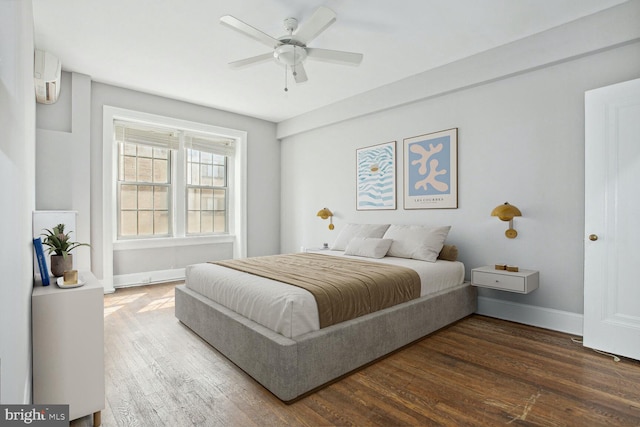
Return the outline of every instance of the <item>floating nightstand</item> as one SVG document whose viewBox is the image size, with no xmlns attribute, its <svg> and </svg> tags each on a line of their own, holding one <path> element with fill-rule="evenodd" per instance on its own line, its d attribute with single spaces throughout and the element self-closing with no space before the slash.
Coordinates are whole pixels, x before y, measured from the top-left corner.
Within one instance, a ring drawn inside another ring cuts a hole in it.
<svg viewBox="0 0 640 427">
<path fill-rule="evenodd" d="M 496 270 L 494 266 L 485 266 L 472 269 L 471 274 L 471 281 L 473 286 L 482 287 L 512 292 L 526 294 L 531 292 L 539 287 L 539 272 L 535 270 L 530 270 L 520 269 L 516 272 L 501 270 Z"/>
</svg>

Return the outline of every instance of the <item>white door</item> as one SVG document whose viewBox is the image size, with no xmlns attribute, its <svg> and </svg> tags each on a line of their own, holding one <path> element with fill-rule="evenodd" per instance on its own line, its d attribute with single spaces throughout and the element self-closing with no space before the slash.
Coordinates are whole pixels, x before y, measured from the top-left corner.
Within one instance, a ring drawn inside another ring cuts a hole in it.
<svg viewBox="0 0 640 427">
<path fill-rule="evenodd" d="M 640 360 L 640 79 L 630 81 L 586 92 L 585 99 L 585 255 L 584 278 L 584 346 Z"/>
</svg>

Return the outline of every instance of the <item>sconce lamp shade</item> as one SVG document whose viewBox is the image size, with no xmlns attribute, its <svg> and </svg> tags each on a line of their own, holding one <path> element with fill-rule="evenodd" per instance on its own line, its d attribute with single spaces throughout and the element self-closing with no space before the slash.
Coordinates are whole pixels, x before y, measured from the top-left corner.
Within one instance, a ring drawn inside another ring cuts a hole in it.
<svg viewBox="0 0 640 427">
<path fill-rule="evenodd" d="M 516 207 L 506 202 L 500 205 L 493 209 L 490 216 L 498 216 L 500 220 L 504 221 L 508 221 L 512 220 L 515 216 L 522 216 L 521 211 Z"/>
<path fill-rule="evenodd" d="M 319 210 L 317 214 L 317 216 L 318 216 L 325 220 L 333 216 L 333 213 L 327 208 L 322 208 L 324 209 Z"/>
<path fill-rule="evenodd" d="M 329 219 L 330 219 L 329 230 L 333 230 L 334 226 L 332 222 L 333 213 L 327 208 L 326 207 L 318 211 L 317 216 L 324 220 Z"/>
<path fill-rule="evenodd" d="M 506 202 L 504 204 L 500 205 L 493 209 L 491 216 L 497 216 L 500 220 L 505 221 L 509 221 L 509 228 L 505 232 L 505 237 L 512 239 L 518 235 L 517 231 L 513 227 L 513 218 L 517 216 L 519 217 L 522 216 L 521 211 L 516 207 Z"/>
</svg>

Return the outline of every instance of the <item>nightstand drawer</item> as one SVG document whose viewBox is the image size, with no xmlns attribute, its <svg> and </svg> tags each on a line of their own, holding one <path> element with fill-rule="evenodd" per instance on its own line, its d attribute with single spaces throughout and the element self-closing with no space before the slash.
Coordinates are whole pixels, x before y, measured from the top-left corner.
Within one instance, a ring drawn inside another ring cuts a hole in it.
<svg viewBox="0 0 640 427">
<path fill-rule="evenodd" d="M 493 273 L 474 271 L 472 275 L 472 283 L 475 285 L 488 287 L 519 292 L 525 292 L 525 278 L 520 276 L 511 276 Z"/>
<path fill-rule="evenodd" d="M 472 269 L 471 274 L 471 279 L 472 285 L 476 286 L 527 294 L 531 292 L 539 287 L 539 272 L 534 270 L 526 270 L 522 269 L 518 272 L 510 272 L 502 270 L 496 270 L 491 266 L 487 266 Z"/>
</svg>

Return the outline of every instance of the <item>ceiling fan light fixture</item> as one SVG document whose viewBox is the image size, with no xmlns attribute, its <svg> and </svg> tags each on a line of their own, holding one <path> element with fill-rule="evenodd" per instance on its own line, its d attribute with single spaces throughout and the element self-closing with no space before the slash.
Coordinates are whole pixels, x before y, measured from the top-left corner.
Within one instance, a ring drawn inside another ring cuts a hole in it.
<svg viewBox="0 0 640 427">
<path fill-rule="evenodd" d="M 295 66 L 303 63 L 307 56 L 306 50 L 302 47 L 294 45 L 288 44 L 284 44 L 275 48 L 273 55 L 275 59 L 282 64 L 289 66 Z"/>
</svg>

